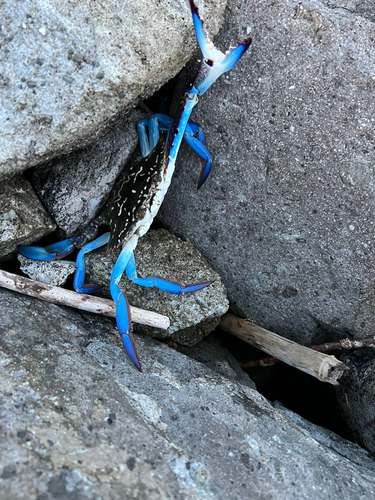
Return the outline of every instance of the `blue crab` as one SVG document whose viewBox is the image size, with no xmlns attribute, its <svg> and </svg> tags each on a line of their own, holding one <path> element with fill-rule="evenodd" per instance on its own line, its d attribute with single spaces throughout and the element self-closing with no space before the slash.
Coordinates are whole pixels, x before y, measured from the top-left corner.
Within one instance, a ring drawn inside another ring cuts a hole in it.
<svg viewBox="0 0 375 500">
<path fill-rule="evenodd" d="M 146 120 L 142 120 L 137 127 L 139 138 L 139 147 L 120 175 L 111 192 L 103 212 L 89 223 L 80 235 L 42 248 L 38 247 L 20 246 L 19 253 L 32 259 L 45 261 L 63 258 L 75 249 L 79 249 L 76 261 L 76 270 L 74 278 L 74 289 L 80 293 L 90 293 L 100 290 L 100 286 L 91 286 L 84 283 L 85 273 L 84 254 L 108 244 L 108 253 L 121 246 L 122 249 L 110 276 L 110 293 L 116 305 L 116 321 L 126 351 L 137 368 L 142 371 L 136 344 L 132 335 L 132 325 L 129 305 L 127 299 L 118 286 L 122 273 L 126 271 L 128 278 L 136 284 L 147 287 L 155 287 L 164 291 L 176 294 L 195 292 L 211 284 L 210 281 L 189 284 L 185 286 L 158 277 L 138 278 L 133 253 L 139 238 L 147 232 L 160 207 L 171 181 L 180 144 L 184 138 L 201 159 L 203 166 L 198 184 L 198 189 L 203 185 L 210 171 L 212 162 L 211 156 L 205 145 L 204 135 L 200 126 L 189 120 L 192 111 L 198 100 L 221 74 L 232 69 L 251 44 L 251 37 L 246 39 L 224 53 L 215 48 L 206 31 L 194 1 L 190 0 L 191 11 L 197 40 L 203 56 L 198 72 L 193 83 L 183 96 L 179 110 L 174 119 L 162 114 L 157 114 Z M 97 238 L 98 229 L 101 224 L 109 226 L 110 230 Z"/>
</svg>

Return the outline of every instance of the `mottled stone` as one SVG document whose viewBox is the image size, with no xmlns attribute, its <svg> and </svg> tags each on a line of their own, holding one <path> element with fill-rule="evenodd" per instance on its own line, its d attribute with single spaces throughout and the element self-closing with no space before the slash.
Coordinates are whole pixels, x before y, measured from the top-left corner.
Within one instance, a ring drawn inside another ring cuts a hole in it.
<svg viewBox="0 0 375 500">
<path fill-rule="evenodd" d="M 136 370 L 122 349 L 113 321 L 80 313 L 0 289 L 0 306 L 2 310 L 0 380 L 1 407 L 0 418 L 0 491 L 5 500 L 105 499 L 146 498 L 152 500 L 167 498 L 179 500 L 223 499 L 286 500 L 292 498 L 346 500 L 366 500 L 375 494 L 374 472 L 349 460 L 318 442 L 276 409 L 233 372 L 231 379 L 147 336 L 136 335 L 143 362 L 144 374 Z"/>
<path fill-rule="evenodd" d="M 375 20 L 375 12 L 374 5 L 372 0 L 363 0 L 359 1 L 355 0 L 322 0 L 325 5 L 330 8 L 335 9 L 342 9 L 358 16 L 362 16 L 374 22 Z"/>
<path fill-rule="evenodd" d="M 311 437 L 328 448 L 332 449 L 342 456 L 357 464 L 375 472 L 375 461 L 373 455 L 368 451 L 358 445 L 339 436 L 333 432 L 310 422 L 294 412 L 290 410 L 277 401 L 275 401 L 273 405 L 276 409 L 283 413 L 293 422 L 308 433 Z M 341 391 L 342 387 L 337 390 Z M 342 380 L 340 380 L 340 384 L 342 384 Z"/>
<path fill-rule="evenodd" d="M 60 286 L 66 283 L 67 279 L 75 272 L 76 267 L 74 262 L 61 260 L 51 261 L 45 262 L 33 260 L 25 257 L 20 254 L 17 257 L 20 263 L 20 270 L 23 272 L 33 280 L 41 282 L 54 286 Z"/>
<path fill-rule="evenodd" d="M 86 145 L 93 141 L 117 115 L 153 93 L 177 73 L 196 51 L 197 46 L 188 2 L 170 2 L 166 0 L 152 2 L 141 0 L 136 3 L 108 0 L 104 3 L 87 0 L 60 0 L 56 2 L 44 2 L 4 0 L 1 5 L 2 23 L 2 35 L 0 59 L 0 120 L 3 126 L 0 141 L 0 174 L 4 175 L 36 165 Z M 211 32 L 216 34 L 221 23 L 226 1 L 214 2 L 201 0 L 199 6 Z"/>
<path fill-rule="evenodd" d="M 39 239 L 53 231 L 56 227 L 45 211 L 32 188 L 29 182 L 20 178 L 14 178 L 1 181 L 0 190 L 0 260 L 6 258 L 10 258 L 11 254 L 15 252 L 19 244 L 26 244 Z"/>
</svg>

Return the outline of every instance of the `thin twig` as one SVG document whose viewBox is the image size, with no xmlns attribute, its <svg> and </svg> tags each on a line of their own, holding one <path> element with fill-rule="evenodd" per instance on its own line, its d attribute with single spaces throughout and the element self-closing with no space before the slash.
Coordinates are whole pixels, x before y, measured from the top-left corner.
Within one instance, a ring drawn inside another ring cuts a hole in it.
<svg viewBox="0 0 375 500">
<path fill-rule="evenodd" d="M 309 348 L 319 352 L 325 353 L 333 351 L 342 350 L 354 350 L 359 348 L 370 347 L 375 347 L 375 337 L 358 340 L 351 340 L 347 338 L 339 340 L 338 342 L 326 343 L 318 345 L 309 346 Z M 266 367 L 272 366 L 282 361 L 276 358 L 268 356 L 261 359 L 255 360 L 251 360 L 247 362 L 241 363 L 241 368 Z"/>
<path fill-rule="evenodd" d="M 347 338 L 339 340 L 338 342 L 326 343 L 319 345 L 310 346 L 309 348 L 320 352 L 328 352 L 336 350 L 353 350 L 358 348 L 371 347 L 375 347 L 375 337 L 370 337 L 372 338 L 368 338 L 357 340 L 351 340 Z"/>
<path fill-rule="evenodd" d="M 230 314 L 226 314 L 221 318 L 220 327 L 226 331 L 240 338 L 246 342 L 292 366 L 313 376 L 324 382 L 327 382 L 333 385 L 338 385 L 337 381 L 342 375 L 344 371 L 348 369 L 345 364 L 338 360 L 333 356 L 321 353 L 300 345 L 262 328 L 258 326 L 249 320 L 239 318 Z"/>
<path fill-rule="evenodd" d="M 27 278 L 4 271 L 0 269 L 0 286 L 8 289 L 52 303 L 73 307 L 82 310 L 110 317 L 115 317 L 115 305 L 113 301 L 84 294 L 79 294 L 75 292 L 58 287 L 31 280 Z M 141 324 L 163 329 L 167 329 L 170 325 L 169 318 L 160 314 L 150 311 L 131 306 L 131 311 L 132 321 Z"/>
</svg>

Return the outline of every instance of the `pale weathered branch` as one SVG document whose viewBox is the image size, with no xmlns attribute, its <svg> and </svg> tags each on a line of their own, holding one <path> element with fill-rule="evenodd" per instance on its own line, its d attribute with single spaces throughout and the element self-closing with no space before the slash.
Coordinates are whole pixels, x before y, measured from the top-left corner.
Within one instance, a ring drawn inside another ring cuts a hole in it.
<svg viewBox="0 0 375 500">
<path fill-rule="evenodd" d="M 113 301 L 85 294 L 79 294 L 75 292 L 58 287 L 31 280 L 27 278 L 4 271 L 0 269 L 0 286 L 14 291 L 46 301 L 61 305 L 69 306 L 78 309 L 110 317 L 115 317 L 115 305 Z M 132 321 L 138 323 L 163 329 L 167 329 L 170 325 L 169 318 L 160 314 L 150 311 L 131 306 Z"/>
<path fill-rule="evenodd" d="M 337 381 L 348 368 L 345 364 L 338 360 L 333 356 L 321 353 L 300 345 L 262 328 L 247 319 L 241 319 L 231 314 L 223 315 L 220 325 L 222 329 L 238 337 L 246 342 L 292 366 L 313 376 L 324 382 L 327 382 L 334 385 L 338 385 Z"/>
</svg>

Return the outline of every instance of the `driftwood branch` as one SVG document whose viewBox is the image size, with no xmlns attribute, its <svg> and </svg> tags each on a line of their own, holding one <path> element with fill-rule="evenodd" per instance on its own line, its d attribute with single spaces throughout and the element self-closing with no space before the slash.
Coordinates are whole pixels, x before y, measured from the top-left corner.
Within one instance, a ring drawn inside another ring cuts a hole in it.
<svg viewBox="0 0 375 500">
<path fill-rule="evenodd" d="M 330 343 L 326 343 L 318 345 L 309 346 L 308 348 L 319 352 L 326 353 L 333 351 L 354 350 L 360 348 L 371 347 L 375 348 L 375 337 L 358 340 L 351 340 L 347 338 L 339 340 L 340 341 Z M 281 362 L 277 358 L 268 356 L 264 358 L 256 360 L 251 360 L 245 363 L 241 363 L 241 368 L 266 367 L 272 366 Z"/>
<path fill-rule="evenodd" d="M 255 347 L 288 364 L 317 378 L 321 381 L 329 383 L 333 385 L 338 385 L 337 381 L 342 375 L 344 371 L 348 369 L 345 364 L 338 360 L 333 356 L 312 350 L 262 328 L 258 326 L 249 320 L 239 318 L 231 314 L 223 315 L 220 325 L 222 329 L 236 336 Z"/>
<path fill-rule="evenodd" d="M 113 301 L 84 294 L 79 294 L 75 292 L 58 287 L 31 280 L 27 278 L 4 271 L 0 269 L 0 286 L 14 291 L 46 301 L 61 305 L 73 307 L 77 309 L 115 318 L 115 305 Z M 154 312 L 131 306 L 132 321 L 138 323 L 163 329 L 167 329 L 170 325 L 169 318 Z"/>
</svg>

